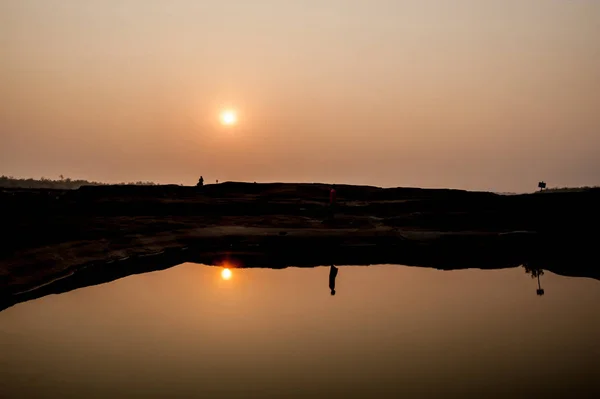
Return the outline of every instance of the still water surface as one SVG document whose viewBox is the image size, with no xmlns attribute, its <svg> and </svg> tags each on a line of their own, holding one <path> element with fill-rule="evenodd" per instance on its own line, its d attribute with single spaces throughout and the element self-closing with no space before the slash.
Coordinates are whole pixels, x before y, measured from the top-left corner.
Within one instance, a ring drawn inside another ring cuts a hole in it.
<svg viewBox="0 0 600 399">
<path fill-rule="evenodd" d="M 586 278 L 567 278 L 547 272 L 539 278 L 544 295 L 537 295 L 538 281 L 522 269 L 441 271 L 432 269 L 400 266 L 340 267 L 333 297 L 329 285 L 330 268 L 234 269 L 229 277 L 219 268 L 186 263 L 172 269 L 128 277 L 113 282 L 19 304 L 0 313 L 0 397 L 12 398 L 107 397 L 274 397 L 482 397 L 600 397 L 600 281 Z"/>
</svg>

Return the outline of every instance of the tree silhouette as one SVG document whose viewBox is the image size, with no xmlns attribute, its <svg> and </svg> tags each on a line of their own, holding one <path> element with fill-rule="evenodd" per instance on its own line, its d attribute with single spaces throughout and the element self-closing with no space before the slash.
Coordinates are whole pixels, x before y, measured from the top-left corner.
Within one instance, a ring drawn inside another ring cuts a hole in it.
<svg viewBox="0 0 600 399">
<path fill-rule="evenodd" d="M 528 264 L 527 263 L 522 266 L 525 268 L 526 273 L 530 274 L 532 278 L 537 278 L 538 283 L 538 287 L 536 291 L 536 295 L 541 296 L 545 294 L 544 289 L 541 288 L 540 277 L 540 276 L 544 274 L 544 270 L 539 268 L 532 267 Z"/>
</svg>

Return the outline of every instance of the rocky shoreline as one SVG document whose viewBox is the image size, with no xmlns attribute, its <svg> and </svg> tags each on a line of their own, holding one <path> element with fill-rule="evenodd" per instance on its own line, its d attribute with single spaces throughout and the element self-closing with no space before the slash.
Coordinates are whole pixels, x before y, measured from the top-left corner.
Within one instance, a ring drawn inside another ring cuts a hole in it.
<svg viewBox="0 0 600 399">
<path fill-rule="evenodd" d="M 187 262 L 234 268 L 260 267 L 278 269 L 289 267 L 315 267 L 333 264 L 347 266 L 359 265 L 388 264 L 428 267 L 445 270 L 452 270 L 469 268 L 492 269 L 515 267 L 527 264 L 559 274 L 600 279 L 600 270 L 572 265 L 573 261 L 581 262 L 585 255 L 577 251 L 578 256 L 564 259 L 562 255 L 551 258 L 536 255 L 545 247 L 538 234 L 528 232 L 447 234 L 423 233 L 402 235 L 397 232 L 381 231 L 378 235 L 347 238 L 353 233 L 341 230 L 325 235 L 301 230 L 288 232 L 284 235 L 279 231 L 250 230 L 222 227 L 218 233 L 206 231 L 171 242 L 163 248 L 152 252 L 138 248 L 106 256 L 99 252 L 97 257 L 90 258 L 84 263 L 61 264 L 61 269 L 55 273 L 50 273 L 51 268 L 41 268 L 36 278 L 23 279 L 22 283 L 8 286 L 0 298 L 0 310 L 18 303 L 87 286 L 105 283 L 130 275 L 166 269 Z M 86 254 L 87 248 L 81 247 L 82 254 Z"/>
<path fill-rule="evenodd" d="M 582 224 L 591 226 L 598 222 L 598 191 L 558 195 L 548 194 L 504 197 L 489 193 L 473 193 L 449 190 L 384 189 L 349 186 L 340 188 L 340 204 L 334 220 L 323 218 L 327 185 L 250 185 L 233 183 L 198 191 L 191 187 L 104 187 L 70 191 L 3 190 L 0 194 L 4 227 L 9 229 L 9 237 L 0 251 L 0 309 L 34 298 L 109 281 L 131 274 L 163 269 L 186 262 L 220 265 L 226 263 L 235 267 L 312 267 L 322 265 L 402 264 L 446 269 L 515 267 L 528 262 L 538 262 L 540 267 L 560 274 L 598 278 L 598 268 L 586 261 L 582 254 L 592 255 L 597 233 L 575 227 Z M 551 208 L 553 213 L 544 218 Z"/>
</svg>

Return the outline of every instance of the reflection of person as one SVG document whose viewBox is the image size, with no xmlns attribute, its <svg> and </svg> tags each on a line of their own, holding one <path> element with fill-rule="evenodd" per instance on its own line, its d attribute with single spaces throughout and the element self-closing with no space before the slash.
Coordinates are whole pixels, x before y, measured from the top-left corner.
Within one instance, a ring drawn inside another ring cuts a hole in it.
<svg viewBox="0 0 600 399">
<path fill-rule="evenodd" d="M 335 280 L 338 273 L 338 268 L 337 268 L 333 265 L 332 264 L 330 268 L 329 279 L 329 287 L 331 291 L 331 295 L 335 295 Z"/>
</svg>

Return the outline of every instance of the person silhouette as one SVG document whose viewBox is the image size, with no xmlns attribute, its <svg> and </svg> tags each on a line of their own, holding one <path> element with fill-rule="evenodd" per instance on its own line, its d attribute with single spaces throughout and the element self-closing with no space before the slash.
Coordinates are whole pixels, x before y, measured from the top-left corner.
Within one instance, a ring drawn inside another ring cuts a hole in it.
<svg viewBox="0 0 600 399">
<path fill-rule="evenodd" d="M 331 295 L 335 295 L 335 280 L 337 276 L 338 272 L 338 268 L 337 268 L 332 264 L 330 268 L 329 277 L 329 287 L 331 291 Z"/>
<path fill-rule="evenodd" d="M 200 178 L 197 184 L 198 187 L 202 187 L 204 183 L 204 181 L 203 176 L 200 176 Z"/>
</svg>

